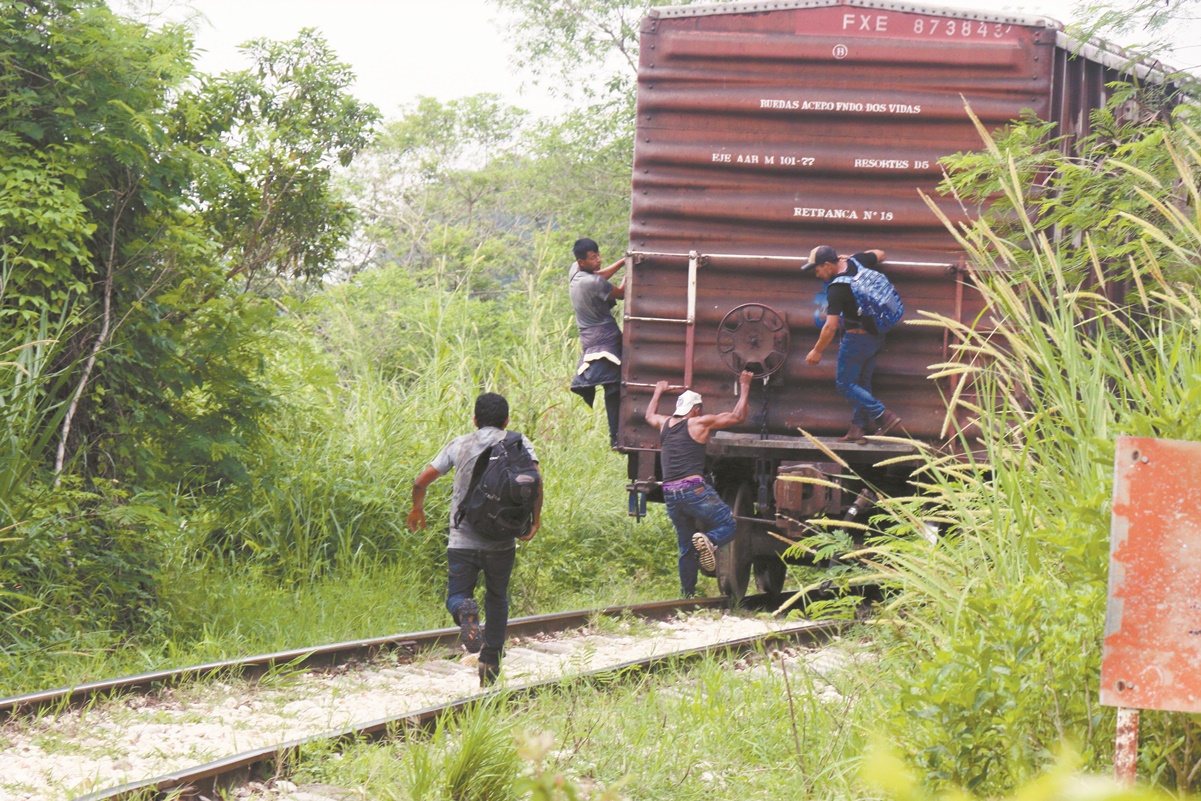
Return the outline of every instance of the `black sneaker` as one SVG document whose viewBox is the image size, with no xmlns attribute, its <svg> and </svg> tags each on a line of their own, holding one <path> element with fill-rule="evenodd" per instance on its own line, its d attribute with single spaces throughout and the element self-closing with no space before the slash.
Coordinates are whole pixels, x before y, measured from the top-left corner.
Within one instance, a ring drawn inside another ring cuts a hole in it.
<svg viewBox="0 0 1201 801">
<path fill-rule="evenodd" d="M 692 540 L 694 546 L 697 552 L 700 565 L 702 569 L 711 572 L 715 570 L 716 565 L 715 550 L 709 538 L 703 533 L 698 532 L 693 535 Z"/>
<path fill-rule="evenodd" d="M 483 646 L 483 632 L 479 623 L 479 609 L 476 601 L 469 598 L 462 603 L 458 611 L 460 630 L 459 641 L 469 653 L 479 653 Z"/>
<path fill-rule="evenodd" d="M 478 671 L 481 687 L 487 687 L 493 685 L 496 681 L 499 675 L 500 669 L 499 665 L 480 662 Z"/>
</svg>

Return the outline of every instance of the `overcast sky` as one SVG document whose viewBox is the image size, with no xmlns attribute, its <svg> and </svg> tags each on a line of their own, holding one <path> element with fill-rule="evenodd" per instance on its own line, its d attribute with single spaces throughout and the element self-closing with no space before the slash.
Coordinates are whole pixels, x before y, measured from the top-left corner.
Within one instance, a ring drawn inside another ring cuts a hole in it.
<svg viewBox="0 0 1201 801">
<path fill-rule="evenodd" d="M 539 114 L 555 114 L 559 107 L 545 92 L 531 86 L 522 92 L 523 78 L 510 62 L 513 47 L 506 42 L 499 11 L 484 0 L 157 0 L 155 8 L 177 19 L 191 9 L 200 13 L 196 35 L 200 50 L 199 67 L 205 73 L 244 68 L 247 64 L 237 45 L 254 38 L 289 39 L 305 26 L 318 29 L 342 61 L 351 64 L 357 77 L 354 94 L 378 106 L 387 117 L 396 117 L 399 106 L 423 95 L 447 100 L 483 92 L 498 93 L 511 103 Z"/>
<path fill-rule="evenodd" d="M 303 26 L 319 29 L 341 59 L 352 66 L 357 76 L 356 95 L 378 106 L 387 117 L 398 117 L 398 108 L 421 94 L 447 100 L 483 92 L 498 93 L 510 103 L 541 115 L 557 115 L 562 108 L 511 64 L 513 47 L 507 40 L 500 12 L 486 0 L 154 0 L 153 7 L 178 18 L 189 8 L 202 14 L 197 31 L 201 71 L 212 72 L 243 68 L 247 63 L 236 47 L 250 38 L 292 39 Z M 1073 20 L 1073 0 L 952 0 L 941 5 L 992 10 L 1004 9 L 1052 17 L 1067 24 Z M 1193 46 L 1170 59 L 1174 65 L 1185 69 L 1198 61 L 1195 37 L 1188 37 Z"/>
</svg>

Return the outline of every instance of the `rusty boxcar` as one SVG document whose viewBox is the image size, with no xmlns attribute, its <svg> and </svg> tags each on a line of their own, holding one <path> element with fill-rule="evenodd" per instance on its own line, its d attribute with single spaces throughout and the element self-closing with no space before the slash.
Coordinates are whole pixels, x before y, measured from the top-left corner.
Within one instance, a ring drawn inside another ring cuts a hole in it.
<svg viewBox="0 0 1201 801">
<path fill-rule="evenodd" d="M 881 440 L 853 446 L 836 441 L 851 419 L 848 403 L 835 392 L 833 351 L 815 368 L 804 363 L 821 325 L 822 282 L 798 273 L 805 256 L 817 244 L 831 244 L 842 254 L 877 247 L 888 253 L 881 268 L 899 289 L 911 320 L 925 310 L 959 320 L 975 320 L 982 302 L 966 284 L 957 245 L 918 193 L 936 197 L 940 156 L 982 147 L 964 101 L 987 127 L 1000 127 L 1029 110 L 1071 138 L 1089 133 L 1090 112 L 1107 102 L 1110 82 L 1127 76 L 1162 78 L 1154 69 L 1102 44 L 1073 42 L 1058 23 L 1047 18 L 873 0 L 775 0 L 653 9 L 642 22 L 626 302 L 620 447 L 628 458 L 632 514 L 661 497 L 657 474 L 658 436 L 642 419 L 653 387 L 660 380 L 705 394 L 710 412 L 730 409 L 735 400 L 735 373 L 746 365 L 756 373 L 747 421 L 737 429 L 715 434 L 706 451 L 715 487 L 733 507 L 740 527 L 733 544 L 719 551 L 717 575 L 723 593 L 740 599 L 752 573 L 763 591 L 782 588 L 784 539 L 802 536 L 807 518 L 855 514 L 871 497 L 864 484 L 835 477 L 843 472 L 799 428 L 820 439 L 877 487 L 900 489 L 908 478 L 905 466 L 872 467 L 905 447 Z M 875 394 L 902 417 L 907 435 L 927 442 L 944 440 L 948 381 L 928 380 L 929 366 L 948 359 L 948 333 L 936 328 L 900 325 L 889 334 L 873 383 Z M 780 479 L 781 475 L 831 476 L 842 490 Z M 941 210 L 952 220 L 963 219 L 959 205 L 940 198 Z"/>
</svg>

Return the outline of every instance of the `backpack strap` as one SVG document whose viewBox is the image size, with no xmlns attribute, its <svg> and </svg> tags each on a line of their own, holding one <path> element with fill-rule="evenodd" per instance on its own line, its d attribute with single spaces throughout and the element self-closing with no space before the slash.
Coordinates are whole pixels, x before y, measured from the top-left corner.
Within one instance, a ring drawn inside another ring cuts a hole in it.
<svg viewBox="0 0 1201 801">
<path fill-rule="evenodd" d="M 463 497 L 463 501 L 470 497 L 477 487 L 482 476 L 487 467 L 495 448 L 500 447 L 510 450 L 516 445 L 520 445 L 522 436 L 519 432 L 511 431 L 506 431 L 504 438 L 490 445 L 478 455 L 473 466 L 471 478 L 467 489 Z M 465 514 L 462 501 L 456 512 L 454 523 L 456 527 L 460 524 Z"/>
<path fill-rule="evenodd" d="M 477 457 L 474 463 L 468 487 L 456 512 L 454 523 L 456 527 L 460 524 L 465 514 L 464 503 L 475 491 L 492 455 L 494 449 L 498 443 L 494 443 L 485 448 Z"/>
<path fill-rule="evenodd" d="M 854 287 L 855 278 L 859 277 L 866 268 L 856 259 L 852 256 L 848 256 L 847 261 L 856 266 L 856 273 L 853 277 L 844 273 L 835 276 L 828 284 L 839 283 L 848 286 L 852 291 L 856 305 L 858 306 L 859 302 L 858 296 L 854 295 L 855 290 Z M 839 316 L 839 331 L 845 330 L 845 324 L 842 313 Z"/>
<path fill-rule="evenodd" d="M 830 284 L 834 283 L 853 284 L 856 277 L 860 275 L 862 271 L 869 269 L 852 256 L 847 257 L 848 262 L 854 264 L 857 273 L 854 276 L 843 273 L 836 276 L 829 281 Z"/>
</svg>

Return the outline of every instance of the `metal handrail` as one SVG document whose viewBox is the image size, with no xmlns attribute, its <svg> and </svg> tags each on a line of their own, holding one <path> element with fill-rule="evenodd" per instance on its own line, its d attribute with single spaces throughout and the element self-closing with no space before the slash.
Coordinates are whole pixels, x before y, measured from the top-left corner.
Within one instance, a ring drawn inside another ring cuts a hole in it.
<svg viewBox="0 0 1201 801">
<path fill-rule="evenodd" d="M 660 318 L 650 317 L 624 316 L 623 321 L 653 322 L 676 323 L 682 323 L 686 324 L 690 322 L 687 318 Z"/>
<path fill-rule="evenodd" d="M 638 251 L 627 251 L 627 256 L 689 258 L 695 254 L 700 259 L 752 259 L 770 261 L 794 261 L 807 262 L 808 258 L 804 256 L 776 256 L 756 254 L 701 253 L 696 251 L 688 253 Z M 899 266 L 954 268 L 958 263 L 927 262 L 887 260 L 883 263 Z"/>
</svg>

